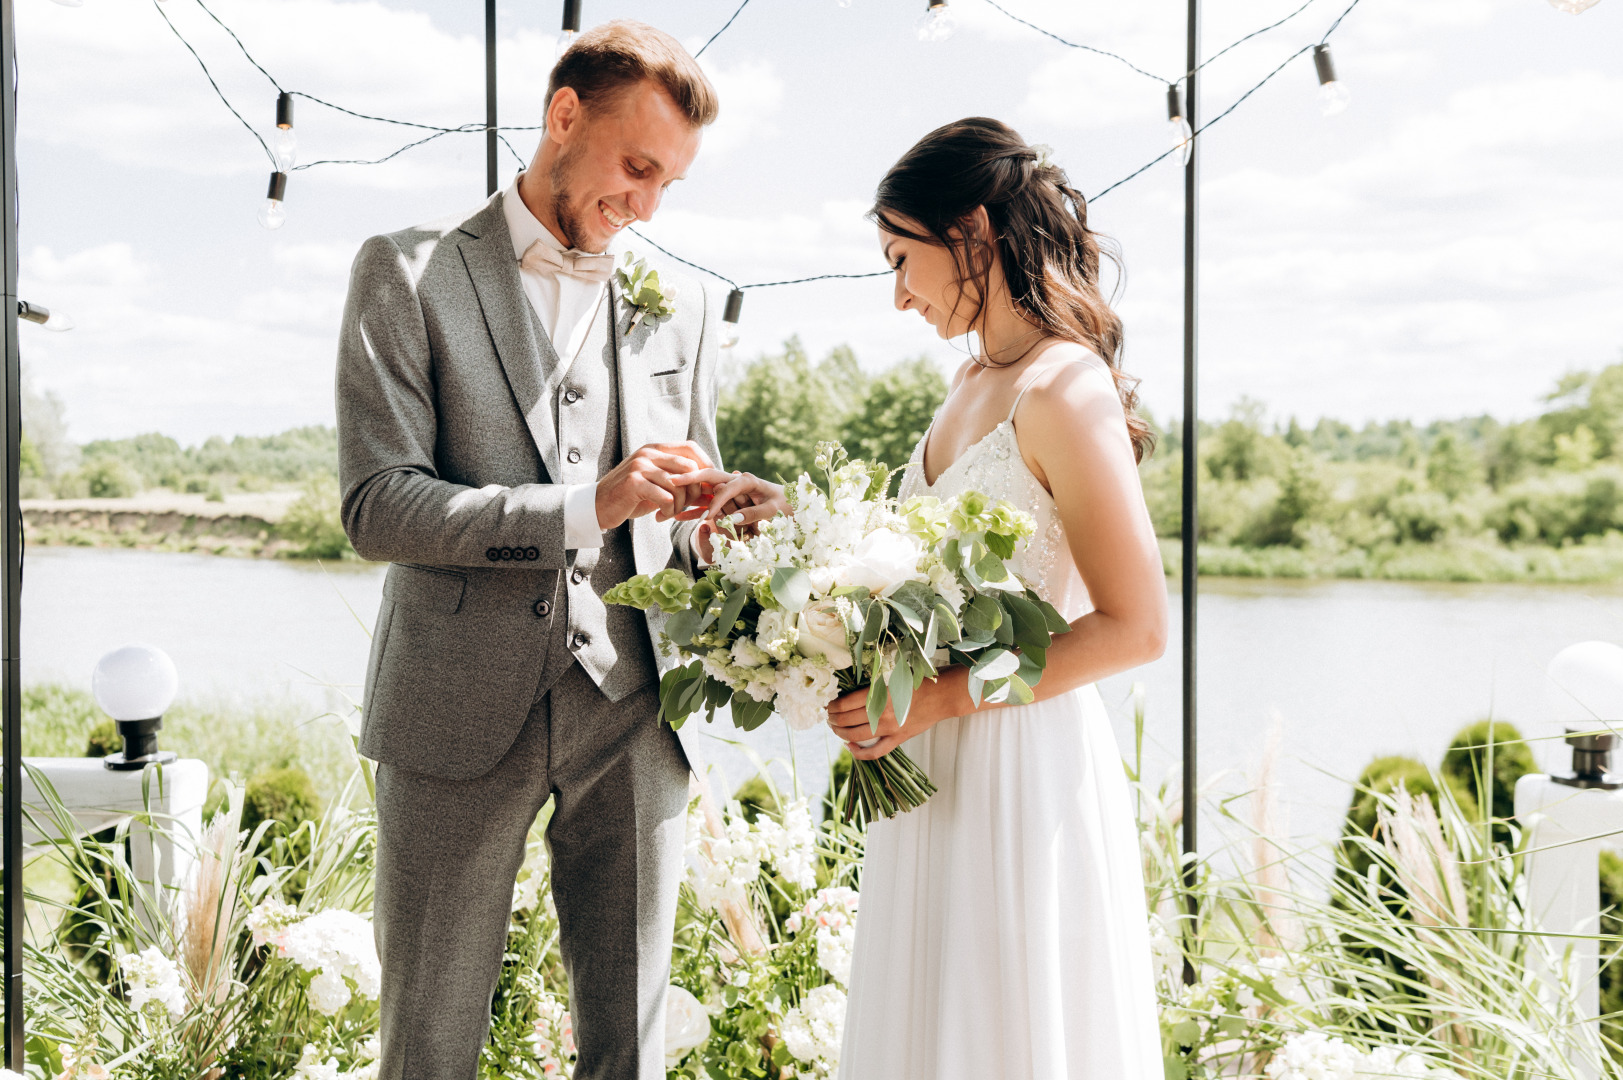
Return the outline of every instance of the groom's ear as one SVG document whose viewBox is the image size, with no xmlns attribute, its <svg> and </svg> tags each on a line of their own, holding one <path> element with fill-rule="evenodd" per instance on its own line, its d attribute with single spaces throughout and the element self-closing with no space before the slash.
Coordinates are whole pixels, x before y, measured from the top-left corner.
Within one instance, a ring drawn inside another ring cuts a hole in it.
<svg viewBox="0 0 1623 1080">
<path fill-rule="evenodd" d="M 566 86 L 557 89 L 549 103 L 545 116 L 545 131 L 561 144 L 566 144 L 578 129 L 584 114 L 583 104 L 574 88 Z"/>
</svg>

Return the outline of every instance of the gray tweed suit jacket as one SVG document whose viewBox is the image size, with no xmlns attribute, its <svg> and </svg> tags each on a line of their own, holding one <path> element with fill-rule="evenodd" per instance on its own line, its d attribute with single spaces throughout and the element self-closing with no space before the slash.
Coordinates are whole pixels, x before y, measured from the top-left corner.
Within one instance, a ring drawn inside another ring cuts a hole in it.
<svg viewBox="0 0 1623 1080">
<path fill-rule="evenodd" d="M 391 562 L 366 682 L 361 751 L 370 758 L 450 780 L 484 775 L 512 745 L 535 700 L 557 678 L 584 636 L 566 619 L 575 551 L 565 550 L 564 497 L 555 414 L 560 386 L 559 364 L 524 295 L 498 193 L 473 214 L 369 239 L 355 261 L 340 339 L 337 392 L 343 523 L 361 557 Z M 692 440 L 719 466 L 714 429 L 717 333 L 699 284 L 680 280 L 674 316 L 627 332 L 633 311 L 611 284 L 602 336 L 612 350 L 621 458 L 645 443 Z M 649 515 L 631 522 L 630 541 L 636 573 L 690 564 L 690 523 L 674 527 Z M 648 642 L 614 642 L 614 633 L 653 634 L 658 623 L 611 619 L 596 644 L 612 654 L 596 666 L 579 657 L 611 702 L 646 684 L 647 674 L 617 679 L 611 667 L 615 647 L 646 654 Z M 615 582 L 592 581 L 597 594 Z"/>
</svg>

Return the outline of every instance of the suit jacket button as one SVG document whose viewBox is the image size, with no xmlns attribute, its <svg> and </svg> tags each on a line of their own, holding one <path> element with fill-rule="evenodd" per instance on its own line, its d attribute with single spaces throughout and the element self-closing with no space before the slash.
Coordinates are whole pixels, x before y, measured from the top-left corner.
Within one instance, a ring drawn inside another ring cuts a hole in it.
<svg viewBox="0 0 1623 1080">
<path fill-rule="evenodd" d="M 579 648 L 585 647 L 590 641 L 589 635 L 583 632 L 576 632 L 573 637 L 573 643 L 574 647 Z"/>
<path fill-rule="evenodd" d="M 550 616 L 551 606 L 549 601 L 545 599 L 540 599 L 534 604 L 533 609 L 536 616 L 543 619 Z"/>
<path fill-rule="evenodd" d="M 580 569 L 575 569 L 571 575 L 571 581 L 575 584 L 581 584 L 586 578 L 586 573 Z"/>
<path fill-rule="evenodd" d="M 495 547 L 487 548 L 486 556 L 489 561 L 498 561 L 500 558 L 500 550 Z"/>
<path fill-rule="evenodd" d="M 525 558 L 529 561 L 535 561 L 539 559 L 539 552 L 538 548 L 534 546 L 530 546 L 525 549 Z"/>
<path fill-rule="evenodd" d="M 579 400 L 582 395 L 580 391 L 574 388 L 570 388 L 565 392 L 564 399 L 567 404 L 572 404 Z"/>
<path fill-rule="evenodd" d="M 513 549 L 509 547 L 502 547 L 499 551 L 499 556 L 501 560 L 511 560 L 513 557 Z"/>
<path fill-rule="evenodd" d="M 572 464 L 579 463 L 581 459 L 581 455 L 579 449 L 570 449 L 567 454 L 567 461 Z"/>
</svg>

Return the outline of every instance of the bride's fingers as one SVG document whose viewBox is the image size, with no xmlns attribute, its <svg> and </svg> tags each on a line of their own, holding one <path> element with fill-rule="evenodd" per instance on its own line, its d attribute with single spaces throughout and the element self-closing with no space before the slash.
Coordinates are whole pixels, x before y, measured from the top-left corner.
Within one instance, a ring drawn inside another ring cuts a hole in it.
<svg viewBox="0 0 1623 1080">
<path fill-rule="evenodd" d="M 857 742 L 847 742 L 846 746 L 853 757 L 858 760 L 874 760 L 884 756 L 902 742 L 899 737 L 893 735 L 880 738 L 874 745 L 867 747 L 860 746 Z"/>
</svg>

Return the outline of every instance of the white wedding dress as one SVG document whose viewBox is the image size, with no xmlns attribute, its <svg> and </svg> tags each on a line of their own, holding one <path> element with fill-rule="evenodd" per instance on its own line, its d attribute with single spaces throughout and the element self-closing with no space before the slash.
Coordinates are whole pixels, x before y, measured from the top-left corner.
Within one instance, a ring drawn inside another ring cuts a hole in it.
<svg viewBox="0 0 1623 1080">
<path fill-rule="evenodd" d="M 1140 852 L 1127 780 L 1098 689 L 1090 684 L 1046 701 L 945 720 L 902 746 L 938 788 L 922 807 L 869 827 L 839 1076 L 844 1080 L 1157 1080 L 1163 1075 Z M 1006 420 L 963 454 L 931 485 L 924 480 L 922 439 L 905 471 L 900 495 L 932 494 L 944 498 L 973 488 L 1032 513 L 1038 529 L 1009 566 L 1071 621 L 1090 609 L 1054 501 L 1023 462 L 1013 421 L 1018 397 Z"/>
</svg>

